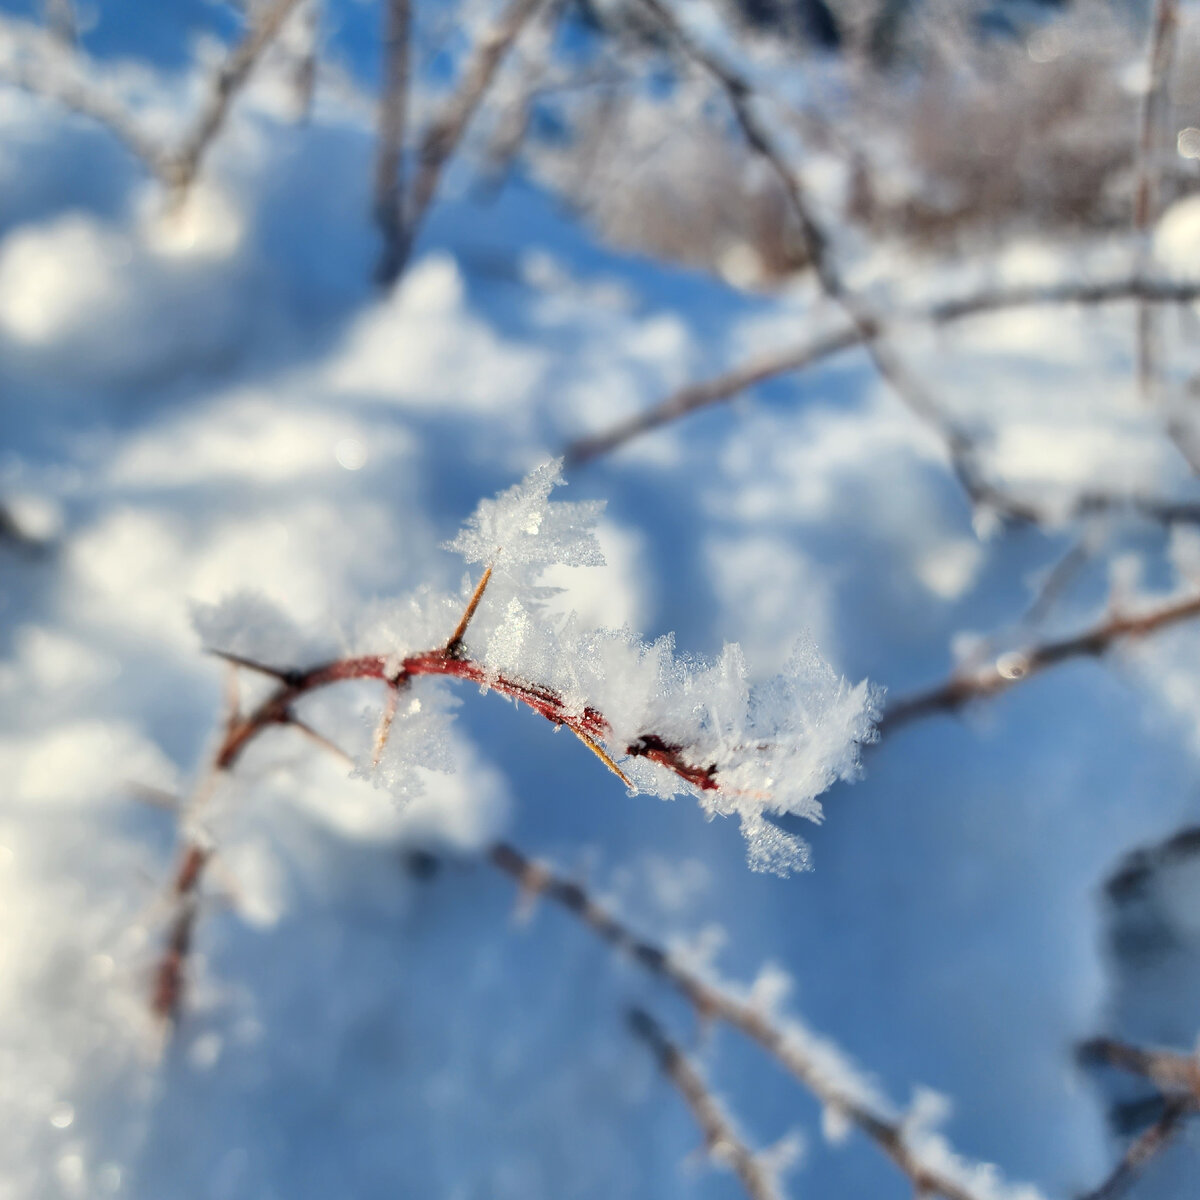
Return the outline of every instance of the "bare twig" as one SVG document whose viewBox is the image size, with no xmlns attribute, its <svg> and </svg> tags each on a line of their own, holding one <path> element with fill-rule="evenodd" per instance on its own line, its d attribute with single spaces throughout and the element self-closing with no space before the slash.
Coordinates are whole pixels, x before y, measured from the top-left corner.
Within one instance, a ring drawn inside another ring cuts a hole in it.
<svg viewBox="0 0 1200 1200">
<path fill-rule="evenodd" d="M 385 25 L 383 41 L 383 84 L 380 104 L 378 148 L 375 167 L 374 196 L 374 215 L 384 243 L 376 277 L 383 283 L 391 283 L 403 265 L 406 237 L 403 164 L 410 82 L 411 0 L 386 0 L 384 12 Z"/>
<path fill-rule="evenodd" d="M 801 371 L 875 338 L 882 327 L 877 320 L 820 335 L 797 345 L 755 358 L 721 375 L 684 387 L 660 403 L 598 433 L 578 439 L 565 451 L 568 462 L 578 464 L 612 451 L 640 435 L 687 415 L 727 400 L 752 387 L 785 374 Z M 964 297 L 938 301 L 924 307 L 893 314 L 888 323 L 918 322 L 939 325 L 952 324 L 971 317 L 1028 306 L 1077 304 L 1087 306 L 1139 300 L 1147 304 L 1186 303 L 1200 299 L 1200 283 L 1148 280 L 1135 276 L 1099 283 L 1068 282 L 1050 285 L 1024 285 L 1003 289 L 990 288 Z"/>
<path fill-rule="evenodd" d="M 628 1014 L 631 1031 L 650 1047 L 663 1073 L 674 1085 L 685 1101 L 702 1133 L 708 1153 L 714 1161 L 728 1166 L 736 1175 L 750 1200 L 780 1200 L 781 1194 L 770 1172 L 766 1170 L 736 1133 L 730 1120 L 708 1088 L 706 1082 L 688 1058 L 666 1034 L 657 1021 L 643 1009 L 633 1007 Z"/>
<path fill-rule="evenodd" d="M 607 943 L 677 989 L 701 1019 L 723 1021 L 760 1046 L 818 1100 L 857 1126 L 910 1180 L 917 1191 L 954 1200 L 978 1200 L 969 1186 L 924 1164 L 908 1144 L 902 1122 L 861 1098 L 816 1061 L 807 1042 L 776 1022 L 763 1009 L 704 981 L 662 948 L 642 939 L 597 903 L 579 885 L 561 878 L 544 866 L 529 859 L 512 846 L 500 842 L 489 851 L 490 862 L 513 879 L 526 895 L 547 897 L 574 914 Z"/>
<path fill-rule="evenodd" d="M 957 673 L 938 686 L 888 704 L 877 727 L 883 735 L 916 719 L 940 712 L 955 712 L 970 701 L 996 695 L 1048 668 L 1073 658 L 1100 657 L 1121 641 L 1143 637 L 1162 629 L 1200 616 L 1200 595 L 1190 595 L 1139 614 L 1114 614 L 1083 633 L 1001 655 L 984 666 L 967 672 Z"/>
<path fill-rule="evenodd" d="M 458 88 L 426 130 L 418 148 L 415 174 L 404 208 L 401 226 L 379 272 L 380 281 L 386 284 L 394 281 L 402 271 L 411 253 L 413 245 L 437 192 L 445 168 L 457 150 L 472 119 L 482 103 L 502 63 L 518 36 L 544 0 L 511 0 L 492 27 L 484 33 L 475 46 Z"/>
</svg>

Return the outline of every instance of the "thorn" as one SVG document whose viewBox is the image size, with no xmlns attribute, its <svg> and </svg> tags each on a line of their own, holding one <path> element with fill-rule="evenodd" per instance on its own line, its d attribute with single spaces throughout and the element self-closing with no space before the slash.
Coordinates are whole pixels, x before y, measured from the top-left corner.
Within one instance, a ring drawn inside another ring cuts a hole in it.
<svg viewBox="0 0 1200 1200">
<path fill-rule="evenodd" d="M 289 712 L 283 723 L 288 724 L 294 727 L 319 746 L 326 750 L 348 765 L 353 766 L 354 760 L 351 755 L 344 750 L 330 739 L 294 715 Z"/>
<path fill-rule="evenodd" d="M 480 579 L 454 632 L 446 644 L 445 653 L 451 657 L 457 657 L 461 649 L 462 642 L 468 626 L 476 611 L 492 575 L 493 567 L 489 564 Z"/>
<path fill-rule="evenodd" d="M 568 725 L 577 738 L 586 746 L 607 766 L 609 770 L 620 778 L 628 788 L 632 789 L 634 785 L 631 780 L 597 741 L 581 730 L 573 726 Z"/>
<path fill-rule="evenodd" d="M 396 683 L 388 682 L 388 696 L 375 734 L 372 758 L 372 768 L 378 767 L 385 749 L 392 724 L 398 707 L 399 687 Z"/>
<path fill-rule="evenodd" d="M 267 676 L 287 685 L 291 686 L 295 684 L 298 677 L 297 672 L 290 670 L 283 670 L 231 652 L 213 648 L 206 648 L 205 653 L 221 659 L 235 666 L 247 669 Z"/>
</svg>

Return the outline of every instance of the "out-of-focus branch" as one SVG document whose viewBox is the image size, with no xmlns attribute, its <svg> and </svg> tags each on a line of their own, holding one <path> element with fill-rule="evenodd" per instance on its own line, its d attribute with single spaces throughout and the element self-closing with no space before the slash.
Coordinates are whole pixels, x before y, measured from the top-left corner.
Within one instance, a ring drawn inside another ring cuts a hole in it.
<svg viewBox="0 0 1200 1200">
<path fill-rule="evenodd" d="M 878 321 L 868 325 L 857 325 L 808 339 L 798 345 L 757 357 L 714 378 L 685 386 L 656 405 L 595 434 L 578 439 L 567 448 L 566 456 L 569 463 L 578 464 L 612 451 L 639 436 L 688 415 L 730 399 L 749 388 L 786 374 L 801 371 L 874 339 L 883 327 Z M 1023 307 L 1054 305 L 1093 305 L 1140 300 L 1147 304 L 1178 304 L 1200 300 L 1200 284 L 1146 279 L 1135 276 L 1098 283 L 1061 283 L 1049 285 L 1025 285 L 1002 289 L 990 288 L 968 296 L 934 302 L 928 306 L 891 315 L 887 324 L 910 322 L 940 325 L 953 324 L 971 317 Z"/>
<path fill-rule="evenodd" d="M 251 10 L 251 24 L 241 41 L 236 44 L 212 80 L 208 96 L 192 126 L 168 161 L 168 177 L 176 203 L 185 198 L 213 142 L 222 130 L 234 99 L 250 77 L 265 51 L 275 39 L 286 21 L 303 0 L 272 0 Z"/>
<path fill-rule="evenodd" d="M 955 475 L 972 503 L 997 508 L 997 497 L 981 480 L 974 459 L 974 443 L 967 433 L 958 426 L 928 388 L 917 378 L 882 335 L 881 323 L 866 300 L 847 285 L 835 263 L 831 239 L 821 223 L 804 185 L 754 107 L 755 89 L 748 79 L 693 39 L 662 0 L 641 0 L 641 4 L 670 34 L 684 55 L 711 77 L 725 94 L 735 119 L 750 149 L 770 168 L 781 185 L 789 207 L 803 235 L 818 283 L 826 296 L 846 313 L 876 370 L 913 414 L 936 430 L 947 446 Z M 1021 512 L 1006 513 L 1002 507 L 1000 512 L 1015 519 L 1026 519 Z"/>
<path fill-rule="evenodd" d="M 1177 1097 L 1165 1102 L 1161 1116 L 1132 1141 L 1111 1173 L 1099 1187 L 1081 1196 L 1079 1200 L 1116 1200 L 1130 1185 L 1140 1170 L 1166 1147 L 1190 1112 L 1194 1111 L 1193 1105 L 1185 1098 Z"/>
<path fill-rule="evenodd" d="M 1079 1047 L 1078 1054 L 1082 1062 L 1104 1064 L 1144 1078 L 1153 1084 L 1163 1096 L 1163 1108 L 1159 1118 L 1132 1141 L 1114 1170 L 1099 1187 L 1085 1196 L 1081 1200 L 1113 1200 L 1121 1194 L 1141 1169 L 1167 1146 L 1185 1118 L 1200 1111 L 1200 1060 L 1195 1056 L 1158 1048 L 1146 1048 L 1103 1036 L 1086 1042 Z"/>
<path fill-rule="evenodd" d="M 417 151 L 415 173 L 399 224 L 399 231 L 380 266 L 378 276 L 382 284 L 394 282 L 405 266 L 413 245 L 437 192 L 444 170 L 455 153 L 512 45 L 544 0 L 511 0 L 492 26 L 476 43 L 457 90 L 425 131 Z"/>
<path fill-rule="evenodd" d="M 1150 43 L 1147 84 L 1141 111 L 1136 159 L 1137 165 L 1133 213 L 1133 226 L 1139 242 L 1137 249 L 1138 272 L 1144 272 L 1149 260 L 1151 230 L 1158 211 L 1159 156 L 1161 152 L 1162 128 L 1169 102 L 1169 84 L 1179 18 L 1177 0 L 1156 0 Z M 1137 379 L 1143 400 L 1153 401 L 1158 371 L 1158 346 L 1161 334 L 1157 311 L 1140 301 L 1136 313 L 1137 345 Z"/>
<path fill-rule="evenodd" d="M 736 1175 L 750 1200 L 781 1200 L 781 1194 L 774 1180 L 736 1133 L 730 1120 L 708 1088 L 700 1073 L 650 1014 L 639 1008 L 632 1008 L 628 1015 L 630 1028 L 652 1051 L 663 1073 L 674 1085 L 684 1099 L 703 1135 L 707 1151 L 714 1161 L 728 1166 Z"/>
<path fill-rule="evenodd" d="M 1200 616 L 1200 595 L 1190 595 L 1138 614 L 1114 614 L 1085 632 L 1066 638 L 1003 654 L 982 667 L 953 674 L 943 683 L 929 690 L 888 703 L 878 724 L 879 733 L 886 734 L 917 719 L 940 712 L 954 712 L 973 700 L 994 696 L 1047 669 L 1074 658 L 1101 657 L 1119 642 L 1146 636 L 1165 628 Z"/>
<path fill-rule="evenodd" d="M 64 45 L 56 36 L 25 22 L 0 17 L 3 44 L 0 48 L 0 81 L 35 95 L 49 99 L 107 129 L 165 186 L 169 181 L 169 156 L 164 147 L 142 130 L 136 116 L 97 79 L 94 63 L 77 47 Z"/>
<path fill-rule="evenodd" d="M 775 1021 L 764 1010 L 705 981 L 661 948 L 642 939 L 596 902 L 579 885 L 563 879 L 509 845 L 500 842 L 489 851 L 489 860 L 530 896 L 545 896 L 575 915 L 609 945 L 622 952 L 676 989 L 691 1005 L 700 1020 L 721 1020 L 758 1044 L 818 1100 L 856 1126 L 907 1176 L 918 1194 L 941 1196 L 949 1200 L 979 1200 L 968 1183 L 925 1164 L 908 1142 L 903 1123 L 857 1094 L 816 1057 L 811 1043 Z M 822 1048 L 827 1061 L 830 1048 Z"/>
<path fill-rule="evenodd" d="M 374 216 L 383 240 L 383 248 L 376 276 L 383 283 L 391 283 L 399 273 L 406 253 L 406 219 L 404 193 L 403 162 L 410 84 L 411 0 L 386 0 L 384 12 L 385 26 L 383 40 L 383 85 L 380 103 L 378 148 L 375 167 L 374 194 Z"/>
<path fill-rule="evenodd" d="M 103 125 L 121 141 L 171 193 L 173 203 L 180 204 L 197 176 L 204 158 L 225 124 L 231 105 L 266 50 L 302 0 L 275 0 L 252 9 L 250 27 L 242 39 L 230 52 L 212 80 L 199 112 L 175 148 L 167 148 L 141 130 L 138 119 L 96 79 L 94 67 L 80 48 L 66 45 L 50 34 L 10 19 L 1 23 L 8 42 L 0 59 L 0 80 L 52 100 Z"/>
</svg>

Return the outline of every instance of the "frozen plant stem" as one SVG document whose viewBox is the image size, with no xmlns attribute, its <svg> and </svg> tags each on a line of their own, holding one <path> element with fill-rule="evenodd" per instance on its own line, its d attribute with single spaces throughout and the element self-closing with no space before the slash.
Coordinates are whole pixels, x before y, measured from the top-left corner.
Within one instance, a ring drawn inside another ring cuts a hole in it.
<svg viewBox="0 0 1200 1200">
<path fill-rule="evenodd" d="M 703 1135 L 706 1149 L 713 1160 L 729 1167 L 738 1178 L 750 1200 L 783 1200 L 774 1180 L 734 1131 L 731 1121 L 713 1096 L 699 1072 L 651 1015 L 639 1007 L 629 1010 L 628 1018 L 631 1031 L 649 1047 L 663 1073 L 681 1094 Z"/>
</svg>

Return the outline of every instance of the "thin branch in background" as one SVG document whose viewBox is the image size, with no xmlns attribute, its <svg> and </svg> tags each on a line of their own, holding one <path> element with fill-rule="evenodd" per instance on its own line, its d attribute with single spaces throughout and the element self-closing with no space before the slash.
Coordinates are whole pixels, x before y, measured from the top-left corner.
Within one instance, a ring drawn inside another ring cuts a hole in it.
<svg viewBox="0 0 1200 1200">
<path fill-rule="evenodd" d="M 406 265 L 416 239 L 438 190 L 444 170 L 456 151 L 514 42 L 544 0 L 511 0 L 492 26 L 476 43 L 457 90 L 427 128 L 417 149 L 415 174 L 406 201 L 400 235 L 380 267 L 379 278 L 384 285 L 394 282 Z"/>
<path fill-rule="evenodd" d="M 406 249 L 405 184 L 403 170 L 409 99 L 412 12 L 410 0 L 384 0 L 383 80 L 379 111 L 379 129 L 374 184 L 374 217 L 384 243 L 376 273 L 377 279 L 385 285 L 394 281 L 402 267 Z"/>
<path fill-rule="evenodd" d="M 250 16 L 251 24 L 243 38 L 233 48 L 211 82 L 208 96 L 191 128 L 169 159 L 168 178 L 176 206 L 184 200 L 212 144 L 223 128 L 234 99 L 249 79 L 265 51 L 275 39 L 286 21 L 302 0 L 271 0 L 271 2 L 254 8 Z"/>
<path fill-rule="evenodd" d="M 170 183 L 170 157 L 163 146 L 141 129 L 137 118 L 98 78 L 97 67 L 78 46 L 67 47 L 50 33 L 26 22 L 0 18 L 4 39 L 3 53 L 0 57 L 0 81 L 36 96 L 51 100 L 105 128 L 165 187 Z"/>
<path fill-rule="evenodd" d="M 711 1159 L 730 1168 L 738 1178 L 750 1200 L 781 1200 L 782 1195 L 775 1180 L 737 1134 L 730 1119 L 710 1091 L 703 1077 L 676 1044 L 669 1038 L 656 1020 L 642 1008 L 632 1008 L 627 1015 L 633 1033 L 649 1047 L 663 1073 L 674 1085 L 686 1103 L 703 1135 L 706 1148 Z"/>
<path fill-rule="evenodd" d="M 1084 1043 L 1078 1048 L 1078 1057 L 1084 1063 L 1108 1065 L 1145 1079 L 1155 1085 L 1163 1098 L 1163 1109 L 1157 1120 L 1132 1141 L 1112 1173 L 1096 1190 L 1087 1194 L 1082 1200 L 1113 1200 L 1125 1190 L 1144 1165 L 1163 1151 L 1186 1118 L 1200 1110 L 1200 1060 L 1194 1055 L 1156 1048 L 1145 1048 L 1115 1039 L 1100 1037 Z"/>
<path fill-rule="evenodd" d="M 877 372 L 915 416 L 935 429 L 947 447 L 953 472 L 973 504 L 996 508 L 1001 515 L 1018 520 L 1028 519 L 1022 512 L 1005 510 L 1000 496 L 980 479 L 973 440 L 951 417 L 929 389 L 920 381 L 881 335 L 881 323 L 866 301 L 846 284 L 834 261 L 831 238 L 823 227 L 800 179 L 753 108 L 755 89 L 749 80 L 695 41 L 661 0 L 640 0 L 643 7 L 668 31 L 682 52 L 721 87 L 748 146 L 775 174 L 804 238 L 816 278 L 825 296 L 847 314 Z"/>
<path fill-rule="evenodd" d="M 513 879 L 525 896 L 545 896 L 576 916 L 610 946 L 623 953 L 677 990 L 688 1001 L 700 1020 L 721 1020 L 760 1046 L 820 1102 L 859 1128 L 905 1175 L 917 1191 L 954 1200 L 981 1200 L 968 1184 L 938 1168 L 926 1165 L 909 1143 L 903 1123 L 860 1096 L 830 1069 L 829 1060 L 834 1051 L 826 1043 L 818 1048 L 823 1061 L 818 1061 L 816 1043 L 775 1022 L 763 1009 L 704 981 L 662 948 L 640 938 L 590 897 L 581 886 L 558 877 L 545 866 L 530 860 L 511 845 L 498 843 L 489 850 L 489 862 Z"/>
<path fill-rule="evenodd" d="M 1163 127 L 1169 107 L 1169 85 L 1179 19 L 1177 0 L 1156 0 L 1150 43 L 1147 83 L 1140 118 L 1136 162 L 1136 177 L 1132 224 L 1137 238 L 1137 271 L 1144 274 L 1149 261 L 1152 228 L 1158 212 L 1159 159 L 1161 155 Z M 1148 402 L 1155 400 L 1159 373 L 1158 363 L 1161 334 L 1157 311 L 1144 303 L 1139 303 L 1136 312 L 1137 344 L 1137 378 L 1140 395 Z"/>
<path fill-rule="evenodd" d="M 754 358 L 718 376 L 683 387 L 659 403 L 600 432 L 577 439 L 565 451 L 568 463 L 578 464 L 613 451 L 637 437 L 690 414 L 728 400 L 754 386 L 786 374 L 802 371 L 875 338 L 882 327 L 878 321 L 819 335 L 794 346 Z M 889 323 L 955 324 L 969 318 L 1018 308 L 1048 305 L 1097 305 L 1138 300 L 1148 304 L 1184 304 L 1200 299 L 1200 283 L 1150 280 L 1133 276 L 1100 283 L 1070 282 L 1047 285 L 1022 285 L 1001 289 L 989 288 L 964 297 L 938 301 L 921 308 L 899 312 L 890 318 Z"/>
<path fill-rule="evenodd" d="M 1159 630 L 1200 616 L 1200 595 L 1190 595 L 1139 614 L 1110 616 L 1084 633 L 1003 654 L 982 667 L 953 674 L 943 683 L 926 691 L 887 704 L 877 728 L 884 735 L 917 719 L 941 712 L 951 714 L 973 700 L 994 696 L 1053 666 L 1072 659 L 1103 656 L 1119 642 L 1146 636 Z"/>
<path fill-rule="evenodd" d="M 1176 1097 L 1165 1102 L 1161 1116 L 1131 1142 L 1112 1172 L 1099 1187 L 1081 1196 L 1079 1200 L 1115 1200 L 1124 1193 L 1144 1166 L 1164 1150 L 1189 1114 L 1194 1111 L 1194 1106 L 1185 1097 Z"/>
</svg>

